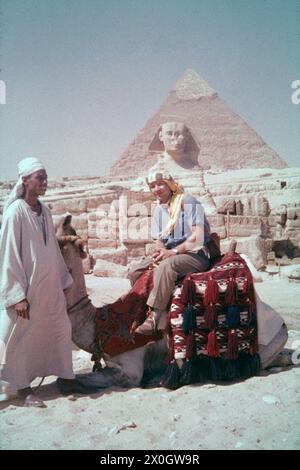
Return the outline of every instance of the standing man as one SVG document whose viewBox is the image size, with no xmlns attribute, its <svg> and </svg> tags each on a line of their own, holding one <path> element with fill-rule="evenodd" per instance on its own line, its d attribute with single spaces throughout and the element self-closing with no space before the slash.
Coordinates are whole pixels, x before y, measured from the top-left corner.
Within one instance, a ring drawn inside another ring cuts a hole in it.
<svg viewBox="0 0 300 470">
<path fill-rule="evenodd" d="M 46 407 L 43 401 L 35 395 L 30 385 L 35 378 L 53 375 L 58 376 L 57 384 L 61 392 L 65 394 L 78 392 L 83 393 L 88 391 L 74 378 L 72 363 L 71 325 L 66 310 L 66 303 L 63 291 L 72 283 L 72 279 L 63 260 L 56 238 L 50 211 L 38 198 L 46 193 L 47 185 L 47 173 L 42 163 L 35 158 L 27 158 L 18 163 L 19 178 L 5 205 L 0 240 L 0 342 L 2 353 L 0 360 L 1 379 L 9 382 L 13 390 L 18 392 L 23 399 L 26 406 Z"/>
<path fill-rule="evenodd" d="M 176 183 L 168 172 L 155 166 L 149 173 L 147 180 L 150 191 L 159 199 L 153 215 L 152 232 L 153 238 L 157 240 L 156 248 L 151 260 L 142 262 L 143 266 L 138 265 L 129 272 L 129 278 L 133 284 L 143 269 L 152 262 L 160 264 L 154 269 L 154 286 L 147 300 L 147 304 L 150 308 L 145 322 L 136 328 L 135 332 L 146 335 L 151 335 L 156 329 L 160 319 L 164 316 L 177 279 L 191 272 L 199 272 L 207 270 L 210 265 L 208 251 L 205 246 L 210 238 L 210 229 L 201 203 L 191 195 L 185 194 L 183 189 Z"/>
</svg>

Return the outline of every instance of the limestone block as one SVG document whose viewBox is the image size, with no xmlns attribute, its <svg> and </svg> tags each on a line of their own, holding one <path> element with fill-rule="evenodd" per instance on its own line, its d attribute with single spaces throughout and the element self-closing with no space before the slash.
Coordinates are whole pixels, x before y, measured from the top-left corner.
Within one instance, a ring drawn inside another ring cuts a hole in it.
<svg viewBox="0 0 300 470">
<path fill-rule="evenodd" d="M 300 229 L 300 219 L 293 219 L 295 220 L 288 219 L 286 223 L 286 229 L 292 229 L 290 228 Z"/>
<path fill-rule="evenodd" d="M 96 211 L 92 211 L 92 212 L 87 213 L 87 220 L 92 222 L 96 222 L 97 218 L 97 215 Z"/>
<path fill-rule="evenodd" d="M 201 197 L 199 198 L 204 207 L 206 215 L 215 214 L 217 213 L 217 209 L 216 204 L 211 193 L 207 191 L 206 190 L 205 194 L 201 194 Z"/>
<path fill-rule="evenodd" d="M 113 220 L 105 217 L 97 219 L 94 221 L 88 219 L 88 237 L 90 238 L 103 240 L 107 241 L 114 242 L 118 239 L 118 233 L 117 220 Z"/>
<path fill-rule="evenodd" d="M 295 207 L 291 206 L 293 207 L 288 207 L 287 210 L 287 219 L 293 220 L 296 219 L 297 215 L 296 214 L 296 207 Z"/>
<path fill-rule="evenodd" d="M 292 259 L 299 256 L 300 254 L 299 243 L 297 240 L 293 239 L 285 239 L 281 240 L 277 240 L 273 241 L 272 249 L 276 254 L 276 256 L 281 258 L 282 257 L 286 256 L 291 259 Z"/>
<path fill-rule="evenodd" d="M 87 231 L 88 227 L 87 214 L 85 213 L 83 214 L 77 215 L 73 215 L 71 224 L 73 228 L 77 231 L 78 229 Z"/>
<path fill-rule="evenodd" d="M 216 232 L 218 234 L 221 239 L 225 239 L 227 236 L 226 228 L 225 226 L 221 227 L 222 226 L 216 226 L 218 227 L 211 226 L 211 232 Z"/>
<path fill-rule="evenodd" d="M 243 215 L 244 206 L 241 200 L 237 200 L 239 201 L 236 201 L 236 214 L 241 216 L 242 215 Z"/>
<path fill-rule="evenodd" d="M 127 241 L 133 241 L 131 242 L 142 240 L 146 240 L 150 238 L 151 234 L 151 218 L 147 216 L 145 217 L 141 216 L 139 217 L 124 217 L 119 219 L 119 227 L 120 233 L 119 231 L 120 240 Z"/>
<path fill-rule="evenodd" d="M 209 222 L 210 225 L 214 227 L 221 227 L 225 225 L 225 219 L 224 215 L 220 214 L 216 214 L 218 215 L 208 215 L 207 218 Z"/>
<path fill-rule="evenodd" d="M 146 252 L 145 249 L 145 245 L 142 246 L 138 245 L 129 245 L 128 248 L 128 258 L 133 259 L 131 258 L 136 258 L 140 257 L 145 256 Z"/>
<path fill-rule="evenodd" d="M 240 240 L 236 239 L 237 243 L 236 251 L 239 253 L 243 253 L 247 255 L 250 259 L 254 265 L 256 269 L 260 269 L 267 265 L 267 254 L 268 246 L 264 239 L 260 237 L 256 236 L 251 236 L 253 237 L 248 237 Z M 231 240 L 221 240 L 221 249 L 222 253 L 226 253 L 228 251 Z"/>
<path fill-rule="evenodd" d="M 151 207 L 151 204 L 155 203 L 155 198 L 151 193 L 150 191 L 129 191 L 125 193 L 120 197 L 120 200 L 125 199 L 128 207 L 131 207 L 132 205 L 139 204 L 144 204 L 148 207 Z"/>
<path fill-rule="evenodd" d="M 89 238 L 88 241 L 88 246 L 89 250 L 97 249 L 106 247 L 111 248 L 117 248 L 118 244 L 118 241 L 116 240 L 106 240 L 95 238 Z"/>
<path fill-rule="evenodd" d="M 92 249 L 91 248 L 90 253 L 95 260 L 101 259 L 104 260 L 110 261 L 110 262 L 126 266 L 127 264 L 128 251 L 126 247 L 122 246 L 116 249 L 114 248 L 107 248 L 109 247 L 104 248 Z"/>
<path fill-rule="evenodd" d="M 95 265 L 93 270 L 93 274 L 96 276 L 103 277 L 118 277 L 125 278 L 127 277 L 128 269 L 126 266 L 124 266 L 110 262 L 106 260 L 100 259 L 98 259 Z"/>
<path fill-rule="evenodd" d="M 254 235 L 259 235 L 261 231 L 260 232 L 260 227 L 256 227 L 249 225 L 244 226 L 239 224 L 233 224 L 235 225 L 230 224 L 230 228 L 229 233 L 230 233 L 230 237 L 246 237 Z"/>
<path fill-rule="evenodd" d="M 279 214 L 275 216 L 275 219 L 276 223 L 282 225 L 280 226 L 284 226 L 286 222 L 287 218 L 286 219 L 286 214 Z"/>
<path fill-rule="evenodd" d="M 276 216 L 274 215 L 269 215 L 268 218 L 268 223 L 270 227 L 276 227 L 277 223 Z"/>
<path fill-rule="evenodd" d="M 270 209 L 268 200 L 261 194 L 258 194 L 257 196 L 256 194 L 253 200 L 254 205 L 255 215 L 266 217 L 267 216 L 270 214 Z"/>
<path fill-rule="evenodd" d="M 300 240 L 300 236 L 299 229 L 292 228 L 284 230 L 284 238 L 287 239 L 293 239 Z"/>
<path fill-rule="evenodd" d="M 256 234 L 259 235 L 261 231 L 261 220 L 259 217 L 239 216 L 230 216 L 229 221 L 229 231 L 230 237 L 242 237 L 254 235 Z"/>
<path fill-rule="evenodd" d="M 89 211 L 93 211 L 103 205 L 110 205 L 113 201 L 118 200 L 119 196 L 117 192 L 112 192 L 104 194 L 97 196 L 89 197 L 87 200 L 87 210 Z"/>
<path fill-rule="evenodd" d="M 86 212 L 87 208 L 87 199 L 82 198 L 78 197 L 75 197 L 71 199 L 61 199 L 47 203 L 47 204 L 49 208 L 53 214 L 60 214 L 64 213 L 69 212 L 73 214 L 82 213 Z"/>
<path fill-rule="evenodd" d="M 119 200 L 119 208 L 120 216 L 128 215 L 129 217 L 142 216 L 146 217 L 151 215 L 156 205 L 155 199 L 150 192 L 133 191 L 129 191 L 121 196 Z"/>
</svg>

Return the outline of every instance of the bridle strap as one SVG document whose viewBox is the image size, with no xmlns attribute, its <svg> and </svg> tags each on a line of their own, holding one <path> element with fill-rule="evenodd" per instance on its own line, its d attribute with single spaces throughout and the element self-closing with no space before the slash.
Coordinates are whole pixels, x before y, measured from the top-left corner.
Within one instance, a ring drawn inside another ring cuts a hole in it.
<svg viewBox="0 0 300 470">
<path fill-rule="evenodd" d="M 82 308 L 86 306 L 90 303 L 91 303 L 91 301 L 88 296 L 89 295 L 86 295 L 83 297 L 78 301 L 76 303 L 69 307 L 67 307 L 67 312 L 70 313 L 72 313 L 70 312 L 76 308 L 74 307 L 77 307 L 83 300 L 88 299 L 88 302 L 83 306 L 80 307 Z"/>
</svg>

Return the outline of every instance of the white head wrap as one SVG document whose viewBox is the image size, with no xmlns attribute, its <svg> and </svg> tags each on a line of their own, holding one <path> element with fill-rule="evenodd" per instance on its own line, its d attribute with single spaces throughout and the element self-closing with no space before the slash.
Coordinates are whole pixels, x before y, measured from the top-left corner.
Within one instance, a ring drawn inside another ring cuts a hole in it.
<svg viewBox="0 0 300 470">
<path fill-rule="evenodd" d="M 38 159 L 33 157 L 29 157 L 20 161 L 18 164 L 18 180 L 8 197 L 5 204 L 4 209 L 4 213 L 7 209 L 14 201 L 23 196 L 24 192 L 24 188 L 22 180 L 22 177 L 28 176 L 37 171 L 41 170 L 45 170 L 44 166 Z"/>
<path fill-rule="evenodd" d="M 167 168 L 162 157 L 160 157 L 155 165 L 150 168 L 148 172 L 148 176 L 146 178 L 146 182 L 149 186 L 152 182 L 160 180 L 173 181 L 174 181 Z"/>
</svg>

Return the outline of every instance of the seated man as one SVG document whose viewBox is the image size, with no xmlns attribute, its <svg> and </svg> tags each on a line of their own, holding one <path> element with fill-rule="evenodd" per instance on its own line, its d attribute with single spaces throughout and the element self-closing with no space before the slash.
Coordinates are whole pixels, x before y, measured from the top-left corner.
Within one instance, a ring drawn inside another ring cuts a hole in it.
<svg viewBox="0 0 300 470">
<path fill-rule="evenodd" d="M 165 313 L 177 279 L 191 272 L 200 272 L 209 269 L 210 264 L 208 251 L 205 246 L 210 237 L 210 228 L 201 203 L 191 195 L 185 194 L 183 189 L 177 184 L 166 170 L 155 167 L 149 174 L 147 180 L 150 190 L 158 199 L 158 204 L 155 209 L 152 221 L 152 237 L 158 241 L 151 259 L 144 260 L 129 272 L 129 278 L 133 284 L 142 271 L 152 264 L 160 263 L 154 268 L 154 285 L 146 303 L 150 307 L 146 321 L 136 328 L 135 332 L 146 335 L 151 335 L 156 329 L 159 321 Z"/>
</svg>

